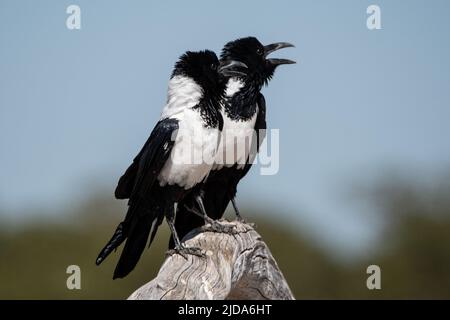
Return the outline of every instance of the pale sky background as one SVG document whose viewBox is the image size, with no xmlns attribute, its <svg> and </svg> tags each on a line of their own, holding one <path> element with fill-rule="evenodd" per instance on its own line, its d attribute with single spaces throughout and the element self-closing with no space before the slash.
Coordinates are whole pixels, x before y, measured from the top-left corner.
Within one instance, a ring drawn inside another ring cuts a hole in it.
<svg viewBox="0 0 450 320">
<path fill-rule="evenodd" d="M 367 214 L 372 208 L 348 198 L 346 194 L 352 185 L 368 183 L 389 168 L 401 169 L 417 177 L 433 176 L 450 167 L 450 1 L 323 1 L 157 1 L 31 1 L 1 0 L 0 7 L 0 209 L 3 219 L 32 219 L 25 214 L 35 207 L 57 213 L 59 208 L 88 196 L 91 190 L 101 186 L 112 194 L 118 178 L 144 143 L 157 120 L 165 101 L 167 84 L 174 62 L 186 50 L 211 49 L 218 52 L 227 41 L 252 34 L 264 43 L 287 41 L 295 44 L 296 48 L 283 50 L 273 56 L 295 59 L 298 65 L 279 67 L 269 87 L 264 89 L 268 108 L 268 127 L 280 129 L 280 172 L 273 176 L 259 176 L 257 168 L 240 184 L 238 198 L 243 207 L 250 202 L 273 210 L 279 217 L 331 244 L 352 251 L 369 247 L 379 229 L 376 219 Z M 66 7 L 74 3 L 81 7 L 82 30 L 72 32 L 66 28 Z M 381 6 L 382 30 L 371 31 L 366 28 L 366 9 L 371 3 Z"/>
</svg>

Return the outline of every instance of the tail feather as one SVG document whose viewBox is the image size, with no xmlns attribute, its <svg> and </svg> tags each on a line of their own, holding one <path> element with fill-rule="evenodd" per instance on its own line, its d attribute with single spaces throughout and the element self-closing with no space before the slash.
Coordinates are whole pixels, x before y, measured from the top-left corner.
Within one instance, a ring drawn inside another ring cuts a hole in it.
<svg viewBox="0 0 450 320">
<path fill-rule="evenodd" d="M 155 236 L 158 229 L 161 224 L 164 217 L 164 215 L 162 214 L 158 216 L 157 220 L 154 221 L 152 225 L 152 229 L 150 237 L 150 241 L 149 242 L 148 247 L 150 247 L 153 241 Z"/>
<path fill-rule="evenodd" d="M 140 258 L 142 253 L 145 248 L 148 238 L 153 222 L 153 218 L 149 216 L 145 216 L 137 221 L 135 220 L 132 226 L 123 250 L 117 264 L 114 272 L 113 279 L 122 278 L 129 274 L 133 270 Z"/>
<path fill-rule="evenodd" d="M 164 216 L 164 211 L 159 205 L 130 205 L 125 219 L 117 228 L 112 238 L 102 250 L 97 258 L 96 263 L 98 265 L 115 249 L 126 240 L 126 242 L 114 272 L 113 279 L 122 278 L 129 274 L 134 268 L 139 260 L 148 240 L 151 231 L 151 241 L 152 241 L 158 228 L 162 221 Z"/>
<path fill-rule="evenodd" d="M 126 222 L 121 222 L 116 229 L 115 233 L 99 254 L 96 260 L 96 265 L 100 265 L 107 257 L 114 250 L 123 243 L 123 242 L 126 238 L 126 236 L 124 228 L 124 223 Z"/>
</svg>

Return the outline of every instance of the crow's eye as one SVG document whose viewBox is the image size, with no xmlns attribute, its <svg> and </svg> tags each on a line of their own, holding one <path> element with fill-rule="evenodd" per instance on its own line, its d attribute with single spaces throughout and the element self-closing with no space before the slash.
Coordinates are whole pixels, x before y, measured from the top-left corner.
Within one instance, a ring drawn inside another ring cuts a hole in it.
<svg viewBox="0 0 450 320">
<path fill-rule="evenodd" d="M 217 69 L 217 65 L 213 63 L 212 65 L 211 63 L 211 68 L 212 70 L 216 70 Z"/>
<path fill-rule="evenodd" d="M 263 50 L 260 48 L 258 48 L 256 52 L 258 55 L 262 55 L 263 54 Z"/>
</svg>

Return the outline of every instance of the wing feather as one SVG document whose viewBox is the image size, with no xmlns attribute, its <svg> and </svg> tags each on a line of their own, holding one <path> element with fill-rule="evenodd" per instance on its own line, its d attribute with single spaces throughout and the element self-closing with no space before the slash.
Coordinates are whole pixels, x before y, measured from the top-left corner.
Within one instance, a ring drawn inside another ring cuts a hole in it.
<svg viewBox="0 0 450 320">
<path fill-rule="evenodd" d="M 143 147 L 119 181 L 115 191 L 115 195 L 117 199 L 129 199 L 136 198 L 138 195 L 142 197 L 146 195 L 154 183 L 159 173 L 169 156 L 175 141 L 174 135 L 178 129 L 178 119 L 167 118 L 159 121 L 153 130 L 150 136 Z"/>
</svg>

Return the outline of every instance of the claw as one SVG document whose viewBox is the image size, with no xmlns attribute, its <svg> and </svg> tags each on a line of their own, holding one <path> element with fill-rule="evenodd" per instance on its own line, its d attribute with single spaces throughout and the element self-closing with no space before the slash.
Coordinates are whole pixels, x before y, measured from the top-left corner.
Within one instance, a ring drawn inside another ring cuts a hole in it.
<svg viewBox="0 0 450 320">
<path fill-rule="evenodd" d="M 242 223 L 245 224 L 247 223 L 245 219 L 241 216 L 237 216 L 236 219 L 237 221 Z"/>
<path fill-rule="evenodd" d="M 225 225 L 217 221 L 211 219 L 211 221 L 208 221 L 208 225 L 206 225 L 202 228 L 206 231 L 210 231 L 213 232 L 230 234 L 233 235 L 239 233 L 235 230 L 235 226 L 231 226 Z"/>
<path fill-rule="evenodd" d="M 185 204 L 185 208 L 189 211 L 201 217 L 205 220 L 205 225 L 203 226 L 203 230 L 208 231 L 220 233 L 233 234 L 233 235 L 239 233 L 235 230 L 235 226 L 227 226 L 211 218 L 207 215 L 200 212 L 194 207 L 191 208 L 186 205 Z"/>
<path fill-rule="evenodd" d="M 188 260 L 188 255 L 194 255 L 202 258 L 206 257 L 206 256 L 202 249 L 198 247 L 188 247 L 180 246 L 182 247 L 175 248 L 167 251 L 166 256 L 170 256 L 174 254 L 178 254 L 182 256 L 184 259 Z"/>
</svg>

